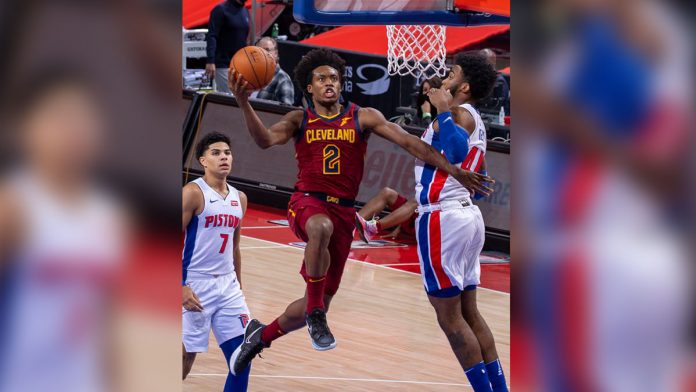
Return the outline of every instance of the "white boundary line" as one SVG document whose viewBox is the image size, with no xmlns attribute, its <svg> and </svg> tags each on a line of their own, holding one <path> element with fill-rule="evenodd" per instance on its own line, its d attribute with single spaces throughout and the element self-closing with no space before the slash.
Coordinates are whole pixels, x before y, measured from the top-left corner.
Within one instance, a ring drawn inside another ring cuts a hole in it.
<svg viewBox="0 0 696 392">
<path fill-rule="evenodd" d="M 419 265 L 419 263 L 396 263 L 392 264 L 381 264 L 381 265 L 389 267 L 404 266 L 412 266 Z"/>
<path fill-rule="evenodd" d="M 419 273 L 412 272 L 400 269 L 393 268 L 377 264 L 369 263 L 349 258 L 346 260 L 364 265 L 395 271 L 408 274 L 420 276 Z M 279 247 L 285 247 L 302 251 L 305 249 L 289 245 L 279 243 L 271 241 L 248 236 L 246 235 L 240 235 L 246 238 L 265 242 L 273 244 L 280 245 Z M 503 292 L 497 290 L 480 287 L 478 287 L 479 290 L 483 290 L 501 294 L 509 297 L 510 293 Z"/>
<path fill-rule="evenodd" d="M 241 250 L 252 249 L 271 249 L 284 248 L 284 246 L 280 245 L 275 245 L 271 246 L 254 246 L 244 247 L 240 247 Z"/>
<path fill-rule="evenodd" d="M 289 229 L 289 227 L 288 226 L 278 225 L 275 225 L 271 226 L 242 226 L 242 230 L 249 229 L 270 229 L 285 228 Z"/>
<path fill-rule="evenodd" d="M 250 375 L 250 377 L 263 378 L 276 378 L 293 379 L 316 380 L 345 381 L 371 382 L 382 383 L 391 383 L 412 384 L 431 385 L 456 386 L 461 386 L 470 387 L 470 384 L 421 381 L 398 380 L 378 379 L 350 378 L 330 377 L 302 376 L 272 375 Z M 201 377 L 206 376 L 225 377 L 229 374 L 197 373 L 192 373 L 188 376 L 197 376 Z"/>
</svg>

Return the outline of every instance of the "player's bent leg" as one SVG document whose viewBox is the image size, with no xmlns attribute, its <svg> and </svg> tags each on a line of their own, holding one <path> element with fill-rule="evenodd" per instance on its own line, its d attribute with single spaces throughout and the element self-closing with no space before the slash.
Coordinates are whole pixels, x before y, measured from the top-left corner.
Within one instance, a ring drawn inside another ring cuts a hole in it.
<svg viewBox="0 0 696 392">
<path fill-rule="evenodd" d="M 183 371 L 182 380 L 185 380 L 188 375 L 190 372 L 196 357 L 196 353 L 190 353 L 186 352 L 185 348 L 182 343 L 182 350 L 183 354 L 182 359 L 182 363 Z"/>
<path fill-rule="evenodd" d="M 305 263 L 307 276 L 311 277 L 324 276 L 329 267 L 330 261 L 329 256 L 327 251 L 330 240 L 333 233 L 333 224 L 330 218 L 324 214 L 316 214 L 307 220 L 304 228 L 308 238 L 307 244 L 305 248 Z"/>
<path fill-rule="evenodd" d="M 247 367 L 236 374 L 229 373 L 227 377 L 223 392 L 246 392 L 247 390 L 250 370 L 250 366 Z M 222 351 L 228 364 L 232 364 L 231 358 L 236 348 L 240 346 L 244 340 L 244 334 L 228 340 L 219 345 Z"/>
<path fill-rule="evenodd" d="M 304 277 L 307 284 L 305 297 L 306 297 L 305 319 L 313 347 L 320 351 L 332 349 L 336 345 L 335 340 L 327 324 L 324 297 L 324 291 L 326 284 L 326 275 L 330 265 L 331 259 L 328 249 L 334 230 L 333 221 L 325 214 L 316 214 L 307 220 L 304 230 L 307 234 L 308 239 L 305 251 L 305 272 Z"/>
<path fill-rule="evenodd" d="M 306 295 L 305 297 L 298 299 L 290 304 L 282 315 L 278 319 L 278 323 L 284 334 L 300 329 L 306 325 L 305 315 L 306 301 Z M 328 314 L 331 301 L 334 296 L 325 294 L 324 297 L 325 309 Z M 266 330 L 264 330 L 264 335 L 262 338 L 266 344 L 271 342 L 265 339 Z"/>
<path fill-rule="evenodd" d="M 331 220 L 326 214 L 316 214 L 307 220 L 304 229 L 307 234 L 307 244 L 305 250 L 304 271 L 303 276 L 306 283 L 306 294 L 307 302 L 305 312 L 309 313 L 317 308 L 324 309 L 323 297 L 326 280 L 326 274 L 330 264 L 330 256 L 328 251 L 328 247 L 334 228 Z"/>
<path fill-rule="evenodd" d="M 477 339 L 473 332 L 464 319 L 460 311 L 461 307 L 461 299 L 458 291 L 454 296 L 440 297 L 440 293 L 434 292 L 428 294 L 429 300 L 436 312 L 438 323 L 445 334 L 453 351 L 466 375 L 471 385 L 475 392 L 490 392 L 492 391 Z"/>
<path fill-rule="evenodd" d="M 474 333 L 478 341 L 481 348 L 482 354 L 491 383 L 494 392 L 508 392 L 505 378 L 496 348 L 493 335 L 488 325 L 481 315 L 477 307 L 477 293 L 476 286 L 469 286 L 461 293 L 461 310 L 463 317 Z"/>
<path fill-rule="evenodd" d="M 493 335 L 489 327 L 481 315 L 477 307 L 476 300 L 477 290 L 467 287 L 470 289 L 462 291 L 461 298 L 461 310 L 463 317 L 474 333 L 480 345 L 483 358 L 486 363 L 490 362 L 498 358 Z"/>
<path fill-rule="evenodd" d="M 407 201 L 391 213 L 383 218 L 380 222 L 381 223 L 381 227 L 386 228 L 397 226 L 406 221 L 412 217 L 418 205 L 414 200 Z"/>
<path fill-rule="evenodd" d="M 313 348 L 319 351 L 323 351 L 335 348 L 336 342 L 328 326 L 326 319 L 326 313 L 333 295 L 324 295 L 323 301 L 325 305 L 324 309 L 315 308 L 311 313 L 305 313 L 307 298 L 307 293 L 305 297 L 298 299 L 289 305 L 284 313 L 269 326 L 278 329 L 277 333 L 268 328 L 263 333 L 262 338 L 265 342 L 269 342 L 287 333 L 301 328 L 307 324 Z"/>
<path fill-rule="evenodd" d="M 288 333 L 301 328 L 306 325 L 305 316 L 306 296 L 293 302 L 286 308 L 285 312 L 270 324 L 266 326 L 255 319 L 250 320 L 245 329 L 244 339 L 239 346 L 233 352 L 229 361 L 231 373 L 235 375 L 247 368 L 254 357 L 264 349 L 269 347 L 274 340 Z M 333 295 L 325 295 L 324 298 L 326 309 L 328 311 Z M 261 332 L 259 334 L 260 337 L 257 342 L 255 331 L 260 327 Z"/>
<path fill-rule="evenodd" d="M 395 202 L 399 194 L 394 190 L 387 187 L 383 187 L 377 195 L 372 198 L 360 209 L 359 214 L 363 219 L 368 220 L 372 219 L 375 215 L 381 212 L 385 207 L 389 206 Z"/>
</svg>

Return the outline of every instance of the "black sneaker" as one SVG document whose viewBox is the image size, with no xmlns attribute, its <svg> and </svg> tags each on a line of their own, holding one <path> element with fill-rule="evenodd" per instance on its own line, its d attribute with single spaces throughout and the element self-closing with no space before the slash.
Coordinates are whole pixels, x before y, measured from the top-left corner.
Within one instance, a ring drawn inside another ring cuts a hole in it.
<svg viewBox="0 0 696 392">
<path fill-rule="evenodd" d="M 266 326 L 256 319 L 252 319 L 248 323 L 244 331 L 244 339 L 241 345 L 235 350 L 230 358 L 229 366 L 231 373 L 235 376 L 246 369 L 254 357 L 267 347 L 261 340 L 262 331 Z"/>
<path fill-rule="evenodd" d="M 313 348 L 319 351 L 323 351 L 332 349 L 336 347 L 336 342 L 334 337 L 330 331 L 326 319 L 326 314 L 324 310 L 318 308 L 306 314 L 306 320 Z"/>
</svg>

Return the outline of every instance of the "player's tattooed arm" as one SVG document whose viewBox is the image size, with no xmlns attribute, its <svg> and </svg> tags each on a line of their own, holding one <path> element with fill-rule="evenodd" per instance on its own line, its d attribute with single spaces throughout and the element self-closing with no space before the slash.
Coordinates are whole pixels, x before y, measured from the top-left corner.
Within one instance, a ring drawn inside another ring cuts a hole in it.
<svg viewBox="0 0 696 392">
<path fill-rule="evenodd" d="M 410 134 L 398 125 L 390 122 L 386 120 L 382 113 L 372 108 L 361 108 L 359 112 L 359 121 L 363 129 L 370 129 L 378 135 L 400 146 L 406 150 L 412 155 L 431 165 L 439 168 L 447 172 L 468 189 L 488 195 L 494 191 L 488 185 L 493 184 L 494 180 L 490 177 L 464 170 L 457 166 L 450 164 L 446 157 L 416 136 Z"/>
<path fill-rule="evenodd" d="M 237 226 L 234 231 L 234 266 L 237 279 L 241 289 L 242 285 L 242 265 L 241 261 L 242 259 L 240 247 L 241 229 L 241 224 L 247 208 L 247 197 L 244 193 L 240 191 L 239 195 L 242 211 L 242 218 Z"/>
<path fill-rule="evenodd" d="M 231 70 L 229 87 L 233 93 L 242 112 L 244 120 L 251 135 L 258 146 L 265 149 L 275 145 L 281 145 L 287 143 L 294 136 L 301 126 L 304 114 L 303 110 L 298 110 L 292 111 L 283 116 L 280 121 L 267 128 L 263 123 L 254 110 L 248 100 L 249 95 L 248 84 L 241 75 Z"/>
</svg>

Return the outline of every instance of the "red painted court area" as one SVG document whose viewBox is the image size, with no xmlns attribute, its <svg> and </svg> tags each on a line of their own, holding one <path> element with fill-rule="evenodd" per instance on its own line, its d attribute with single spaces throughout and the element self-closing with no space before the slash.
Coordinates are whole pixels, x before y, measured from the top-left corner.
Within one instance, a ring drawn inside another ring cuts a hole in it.
<svg viewBox="0 0 696 392">
<path fill-rule="evenodd" d="M 272 220 L 286 220 L 286 211 L 254 204 L 250 204 L 242 224 L 242 235 L 286 245 L 299 241 L 288 227 L 268 222 Z M 401 243 L 399 247 L 367 248 L 352 249 L 349 257 L 355 260 L 384 266 L 414 273 L 421 273 L 415 243 Z M 481 264 L 481 287 L 510 293 L 510 263 L 503 264 Z M 358 240 L 357 234 L 354 239 Z"/>
</svg>

